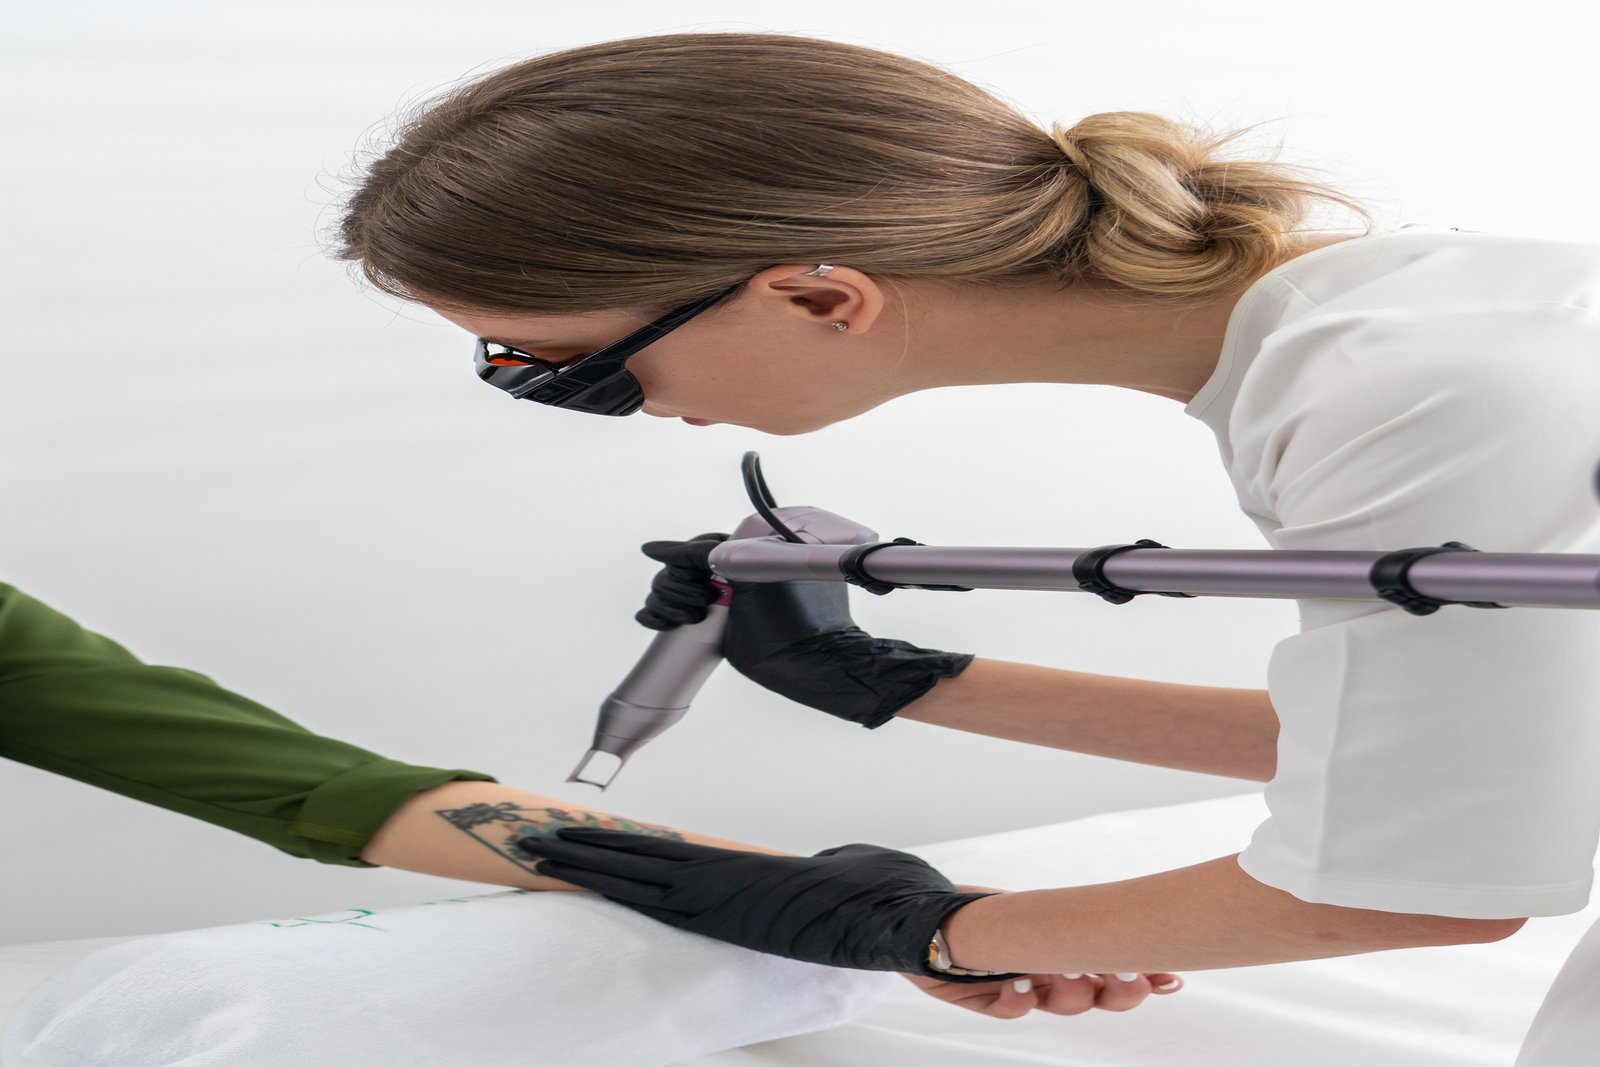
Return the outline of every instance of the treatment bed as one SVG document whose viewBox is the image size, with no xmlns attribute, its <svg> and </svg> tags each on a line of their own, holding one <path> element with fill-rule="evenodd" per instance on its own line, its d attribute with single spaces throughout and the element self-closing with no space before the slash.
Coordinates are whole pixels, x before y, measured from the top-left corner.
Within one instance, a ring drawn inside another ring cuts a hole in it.
<svg viewBox="0 0 1600 1067">
<path fill-rule="evenodd" d="M 0 947 L 0 1007 L 5 1067 L 588 1067 L 821 1067 L 1024 1065 L 1031 1067 L 1171 1067 L 1509 1067 L 1549 983 L 1600 909 L 1534 921 L 1503 942 L 1184 974 L 1186 988 L 1129 1012 L 995 1019 L 936 1001 L 896 975 L 835 970 L 764 956 L 663 926 L 589 894 L 503 892 L 409 909 L 411 921 L 457 925 L 444 944 L 461 945 L 460 957 L 403 936 L 382 937 L 359 924 L 301 919 L 294 950 L 283 949 L 284 979 L 273 978 L 275 945 L 288 945 L 282 920 L 139 938 L 104 938 Z M 1103 882 L 1184 866 L 1242 849 L 1267 812 L 1259 793 L 1111 814 L 910 848 L 958 883 L 1025 889 Z M 564 950 L 558 934 L 592 919 L 606 931 L 600 950 Z M 508 961 L 488 970 L 474 938 L 505 940 L 508 931 L 546 949 L 507 945 Z M 371 927 L 405 927 L 403 909 L 364 915 Z M 402 971 L 393 961 L 423 955 Z"/>
</svg>

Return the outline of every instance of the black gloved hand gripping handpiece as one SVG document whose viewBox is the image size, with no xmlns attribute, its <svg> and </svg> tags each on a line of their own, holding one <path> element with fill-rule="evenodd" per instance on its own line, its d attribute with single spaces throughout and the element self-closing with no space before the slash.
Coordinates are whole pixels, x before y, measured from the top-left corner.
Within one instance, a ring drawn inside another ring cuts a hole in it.
<svg viewBox="0 0 1600 1067">
<path fill-rule="evenodd" d="M 602 703 L 591 747 L 566 781 L 608 787 L 632 753 L 682 719 L 705 681 L 723 660 L 722 647 L 731 592 L 730 584 L 713 578 L 712 583 L 722 593 L 707 609 L 705 620 L 657 632 L 641 657 L 617 688 Z M 879 540 L 874 530 L 824 510 L 807 506 L 776 507 L 761 473 L 757 452 L 746 452 L 741 463 L 745 486 L 756 512 L 740 522 L 729 540 L 764 538 L 813 544 L 864 545 Z M 581 778 L 581 774 L 600 753 L 614 757 L 617 762 L 604 782 Z"/>
</svg>

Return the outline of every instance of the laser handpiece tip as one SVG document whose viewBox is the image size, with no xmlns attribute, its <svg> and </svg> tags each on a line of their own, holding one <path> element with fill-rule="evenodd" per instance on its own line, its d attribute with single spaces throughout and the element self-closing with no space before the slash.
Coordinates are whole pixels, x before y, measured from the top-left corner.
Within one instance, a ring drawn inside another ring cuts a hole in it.
<svg viewBox="0 0 1600 1067">
<path fill-rule="evenodd" d="M 592 748 L 585 755 L 566 781 L 594 785 L 604 791 L 619 773 L 624 761 L 619 759 L 610 776 L 603 782 L 589 780 L 581 778 L 581 774 L 589 763 L 596 755 L 601 754 L 599 749 Z"/>
</svg>

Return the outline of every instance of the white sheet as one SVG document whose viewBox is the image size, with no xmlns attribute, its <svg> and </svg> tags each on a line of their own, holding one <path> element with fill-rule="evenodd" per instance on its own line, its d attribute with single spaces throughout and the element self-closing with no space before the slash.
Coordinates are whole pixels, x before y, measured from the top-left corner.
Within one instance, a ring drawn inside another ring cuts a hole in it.
<svg viewBox="0 0 1600 1067">
<path fill-rule="evenodd" d="M 1186 989 L 1124 1014 L 1097 1012 L 1069 1018 L 1038 1013 L 1013 1021 L 994 1020 L 935 1001 L 899 978 L 892 981 L 888 995 L 848 1023 L 825 1030 L 682 1059 L 679 1067 L 962 1067 L 1027 1064 L 1031 1067 L 1172 1067 L 1256 1067 L 1508 1067 L 1546 989 L 1571 948 L 1600 913 L 1600 904 L 1574 915 L 1532 921 L 1514 937 L 1495 944 L 1404 951 L 1238 970 L 1186 973 Z M 1198 862 L 1242 848 L 1266 811 L 1258 794 L 1122 813 L 911 848 L 958 882 L 1022 889 L 1107 881 Z M 115 939 L 0 948 L 0 1007 L 53 968 Z M 544 1064 L 531 1043 L 522 1067 Z M 661 988 L 656 998 L 668 1004 L 673 991 Z M 344 1067 L 367 1067 L 358 1057 Z"/>
<path fill-rule="evenodd" d="M 140 937 L 98 949 L 43 981 L 16 1006 L 0 1043 L 8 1067 L 524 1067 L 532 1062 L 562 1067 L 661 1067 L 703 1053 L 837 1025 L 857 1015 L 901 979 L 891 974 L 830 968 L 762 954 L 676 930 L 589 893 L 507 891 L 399 908 L 361 909 Z"/>
</svg>

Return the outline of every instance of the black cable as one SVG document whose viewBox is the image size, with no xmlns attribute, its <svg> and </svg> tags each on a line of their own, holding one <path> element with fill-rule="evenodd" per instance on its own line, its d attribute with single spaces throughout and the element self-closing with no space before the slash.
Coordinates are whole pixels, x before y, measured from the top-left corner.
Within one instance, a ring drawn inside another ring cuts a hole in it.
<svg viewBox="0 0 1600 1067">
<path fill-rule="evenodd" d="M 775 499 L 766 483 L 760 466 L 759 453 L 748 450 L 741 458 L 741 469 L 747 494 L 755 506 L 776 507 Z"/>
<path fill-rule="evenodd" d="M 775 514 L 776 501 L 765 481 L 760 465 L 759 454 L 754 450 L 744 453 L 741 462 L 741 470 L 747 494 L 756 511 L 771 528 L 791 543 L 803 543 L 800 537 L 791 530 Z"/>
</svg>

